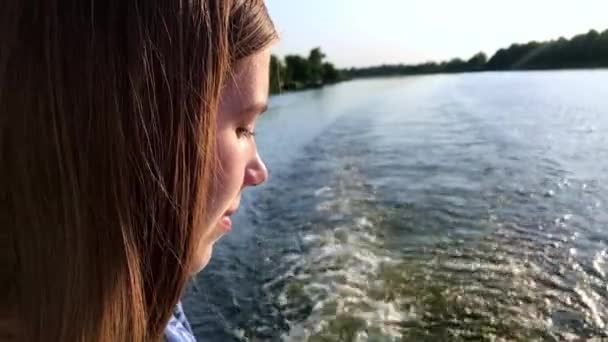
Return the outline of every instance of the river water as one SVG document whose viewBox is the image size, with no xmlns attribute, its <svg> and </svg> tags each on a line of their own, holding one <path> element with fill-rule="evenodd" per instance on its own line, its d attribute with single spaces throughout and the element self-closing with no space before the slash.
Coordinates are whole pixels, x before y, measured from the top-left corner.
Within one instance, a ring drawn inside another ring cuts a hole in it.
<svg viewBox="0 0 608 342">
<path fill-rule="evenodd" d="M 356 80 L 317 90 L 275 96 L 258 125 L 257 145 L 271 173 L 268 183 L 245 194 L 231 234 L 216 245 L 212 262 L 189 288 L 183 304 L 200 341 L 382 341 L 457 340 L 575 340 L 608 337 L 608 71 L 541 72 L 487 73 Z"/>
</svg>

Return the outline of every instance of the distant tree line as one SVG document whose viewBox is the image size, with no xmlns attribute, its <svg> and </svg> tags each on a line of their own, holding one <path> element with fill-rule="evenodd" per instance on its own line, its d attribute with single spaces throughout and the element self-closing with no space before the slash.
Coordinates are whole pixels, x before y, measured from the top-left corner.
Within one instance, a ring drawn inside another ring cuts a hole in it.
<svg viewBox="0 0 608 342">
<path fill-rule="evenodd" d="M 308 56 L 304 57 L 297 55 L 286 55 L 283 60 L 274 55 L 271 56 L 270 71 L 270 93 L 277 93 L 284 91 L 320 87 L 326 84 L 331 84 L 344 80 L 343 72 L 335 68 L 332 63 L 324 61 L 326 55 L 318 47 L 311 50 Z"/>
<path fill-rule="evenodd" d="M 347 78 L 402 75 L 487 71 L 524 70 L 559 69 L 570 68 L 597 68 L 608 67 L 608 29 L 601 33 L 592 30 L 586 34 L 578 35 L 569 40 L 562 37 L 557 40 L 542 42 L 533 41 L 525 44 L 513 44 L 507 48 L 498 50 L 489 60 L 483 52 L 478 53 L 466 61 L 458 58 L 439 63 L 431 62 L 414 65 L 384 65 L 371 67 L 347 69 L 343 71 Z"/>
</svg>

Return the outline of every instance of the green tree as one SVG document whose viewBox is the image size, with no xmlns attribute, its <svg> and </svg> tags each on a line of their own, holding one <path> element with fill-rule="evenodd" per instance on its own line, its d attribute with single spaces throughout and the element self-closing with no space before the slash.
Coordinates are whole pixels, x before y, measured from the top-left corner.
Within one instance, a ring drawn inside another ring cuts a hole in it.
<svg viewBox="0 0 608 342">
<path fill-rule="evenodd" d="M 322 81 L 324 84 L 333 83 L 340 81 L 341 77 L 340 72 L 336 69 L 332 63 L 326 62 L 327 63 L 323 63 L 322 68 L 323 69 L 322 76 Z"/>
<path fill-rule="evenodd" d="M 445 72 L 461 72 L 466 70 L 466 62 L 459 58 L 455 58 L 451 60 L 446 64 L 445 65 Z"/>
<path fill-rule="evenodd" d="M 598 58 L 600 62 L 598 64 L 603 67 L 608 67 L 608 28 L 607 30 L 603 31 L 600 36 L 596 42 L 596 46 L 595 50 L 597 54 L 597 58 Z"/>
<path fill-rule="evenodd" d="M 272 54 L 270 62 L 270 80 L 269 89 L 271 94 L 279 93 L 283 88 L 283 83 L 285 80 L 285 68 L 283 64 L 280 59 L 276 56 Z"/>
<path fill-rule="evenodd" d="M 469 70 L 482 70 L 485 66 L 488 60 L 487 56 L 484 52 L 480 52 L 471 57 L 467 62 L 467 66 Z"/>
<path fill-rule="evenodd" d="M 286 79 L 291 83 L 295 83 L 295 87 L 301 87 L 306 85 L 310 82 L 311 76 L 311 69 L 308 60 L 300 56 L 296 55 L 289 55 L 285 57 L 286 71 Z"/>
<path fill-rule="evenodd" d="M 321 51 L 320 47 L 316 47 L 309 52 L 308 60 L 310 71 L 310 82 L 314 84 L 318 84 L 322 83 L 323 79 L 324 68 L 323 63 L 323 59 L 327 56 Z"/>
<path fill-rule="evenodd" d="M 368 77 L 379 76 L 423 74 L 453 72 L 462 72 L 488 70 L 523 70 L 546 69 L 608 67 L 608 29 L 600 33 L 594 29 L 587 33 L 578 35 L 568 39 L 561 37 L 556 40 L 543 42 L 532 41 L 524 44 L 513 44 L 507 48 L 499 49 L 489 60 L 485 54 L 479 53 L 465 62 L 457 58 L 449 61 L 438 63 L 427 63 L 415 65 L 384 65 L 357 69 L 353 68 L 345 71 L 348 77 Z"/>
</svg>

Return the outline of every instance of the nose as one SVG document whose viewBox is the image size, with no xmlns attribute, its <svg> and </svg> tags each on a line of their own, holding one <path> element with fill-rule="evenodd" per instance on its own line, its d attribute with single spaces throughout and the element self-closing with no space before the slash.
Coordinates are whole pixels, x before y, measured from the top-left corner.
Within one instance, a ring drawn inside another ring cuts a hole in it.
<svg viewBox="0 0 608 342">
<path fill-rule="evenodd" d="M 256 186 L 261 184 L 265 182 L 268 178 L 268 171 L 265 164 L 257 152 L 256 151 L 256 156 L 249 165 L 246 170 L 245 177 L 245 182 L 244 182 L 246 186 Z"/>
</svg>

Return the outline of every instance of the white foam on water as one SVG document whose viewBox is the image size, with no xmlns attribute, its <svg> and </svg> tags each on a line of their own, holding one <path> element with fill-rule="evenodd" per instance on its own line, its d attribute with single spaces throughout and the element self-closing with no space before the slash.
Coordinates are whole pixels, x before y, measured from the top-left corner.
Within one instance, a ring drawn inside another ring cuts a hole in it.
<svg viewBox="0 0 608 342">
<path fill-rule="evenodd" d="M 365 217 L 360 217 L 355 220 L 355 224 L 359 227 L 364 228 L 368 228 L 373 226 L 373 224 L 368 218 L 364 216 Z"/>
<path fill-rule="evenodd" d="M 268 290 L 269 288 L 274 286 L 278 283 L 283 281 L 291 277 L 294 277 L 295 273 L 295 270 L 304 265 L 305 261 L 300 257 L 299 256 L 293 264 L 289 267 L 289 269 L 282 274 L 276 277 L 272 280 L 264 284 L 262 287 L 264 290 Z"/>
<path fill-rule="evenodd" d="M 320 197 L 318 196 L 324 195 L 330 193 L 331 193 L 332 189 L 331 187 L 326 186 L 321 188 L 320 188 L 316 190 L 315 191 L 314 193 L 315 197 Z"/>
<path fill-rule="evenodd" d="M 606 278 L 606 260 L 607 254 L 608 254 L 606 250 L 602 250 L 601 252 L 596 253 L 593 259 L 592 265 L 594 270 L 603 278 Z"/>
<path fill-rule="evenodd" d="M 284 341 L 300 341 L 305 340 L 326 329 L 331 321 L 342 315 L 346 315 L 358 318 L 382 332 L 387 338 L 396 339 L 401 336 L 398 323 L 411 316 L 400 311 L 400 303 L 396 300 L 387 302 L 372 299 L 369 292 L 377 285 L 369 279 L 377 279 L 380 271 L 381 264 L 395 261 L 388 255 L 378 255 L 376 245 L 378 238 L 373 232 L 373 223 L 367 216 L 354 217 L 352 227 L 341 226 L 319 233 L 311 232 L 301 238 L 310 248 L 309 252 L 301 258 L 306 259 L 306 272 L 292 277 L 301 285 L 293 285 L 301 289 L 301 293 L 314 303 L 311 314 L 302 321 L 291 322 L 289 332 L 282 337 Z M 294 299 L 289 297 L 289 285 L 281 293 L 279 302 L 288 307 Z M 358 333 L 358 339 L 364 341 L 367 335 L 364 331 Z"/>
<path fill-rule="evenodd" d="M 606 326 L 601 314 L 602 311 L 599 307 L 598 303 L 601 298 L 601 296 L 593 291 L 578 283 L 574 290 L 577 295 L 581 301 L 585 305 L 588 310 L 587 314 L 591 319 L 595 325 L 601 329 L 604 329 Z"/>
</svg>

